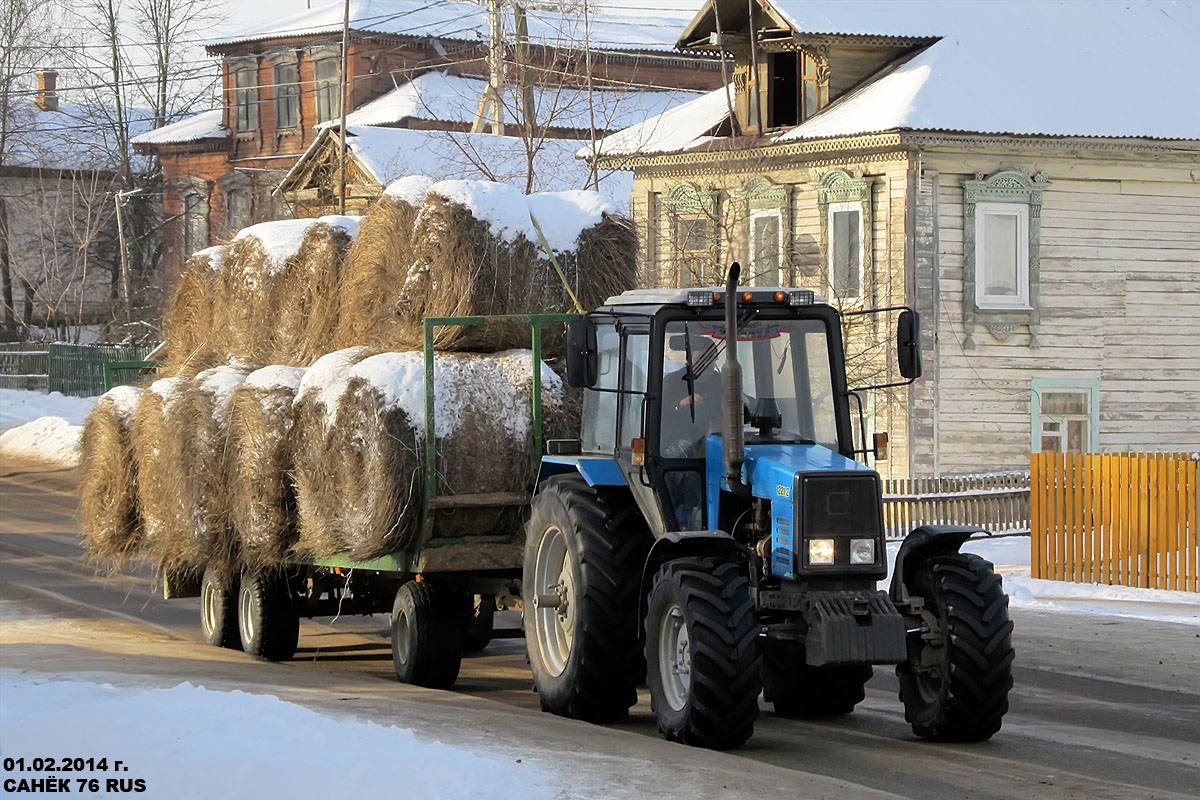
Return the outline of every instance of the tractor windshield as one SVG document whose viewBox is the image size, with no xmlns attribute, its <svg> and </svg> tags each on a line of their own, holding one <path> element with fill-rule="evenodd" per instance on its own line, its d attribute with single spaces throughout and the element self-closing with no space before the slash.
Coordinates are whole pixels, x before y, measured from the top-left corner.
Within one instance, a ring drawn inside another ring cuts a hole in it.
<svg viewBox="0 0 1200 800">
<path fill-rule="evenodd" d="M 739 325 L 737 348 L 743 374 L 743 400 L 747 417 L 755 424 L 770 430 L 771 441 L 820 444 L 837 451 L 838 443 L 829 350 L 825 325 L 819 320 L 754 320 Z M 667 458 L 703 458 L 704 438 L 710 433 L 720 433 L 721 373 L 726 330 L 722 321 L 681 322 L 668 323 L 664 367 L 661 434 L 661 453 Z"/>
</svg>

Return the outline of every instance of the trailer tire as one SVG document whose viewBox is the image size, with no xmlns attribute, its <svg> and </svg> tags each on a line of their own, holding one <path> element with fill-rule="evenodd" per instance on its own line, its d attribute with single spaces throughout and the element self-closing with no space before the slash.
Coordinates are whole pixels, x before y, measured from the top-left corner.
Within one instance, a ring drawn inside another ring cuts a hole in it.
<svg viewBox="0 0 1200 800">
<path fill-rule="evenodd" d="M 804 647 L 798 643 L 784 642 L 767 639 L 763 646 L 762 675 L 765 701 L 772 702 L 777 715 L 789 717 L 825 717 L 849 714 L 865 697 L 864 686 L 874 673 L 871 665 L 812 666 L 805 663 Z"/>
<path fill-rule="evenodd" d="M 553 477 L 544 483 L 533 502 L 525 545 L 522 588 L 526 642 L 534 682 L 543 711 L 598 723 L 623 720 L 637 701 L 637 688 L 645 669 L 638 636 L 638 613 L 641 571 L 649 543 L 635 505 L 601 488 L 590 487 L 579 475 Z M 538 595 L 550 596 L 557 592 L 562 604 L 552 608 L 538 602 Z"/>
<path fill-rule="evenodd" d="M 397 590 L 391 617 L 391 633 L 393 664 L 398 679 L 402 682 L 429 688 L 448 689 L 456 682 L 461 665 L 463 641 L 460 611 L 453 603 L 453 593 L 427 582 L 408 581 Z"/>
<path fill-rule="evenodd" d="M 952 554 L 928 558 L 914 577 L 909 593 L 924 598 L 923 633 L 932 635 L 909 635 L 909 659 L 896 667 L 906 718 L 916 735 L 933 740 L 958 742 L 985 741 L 998 731 L 1008 707 L 1008 693 L 1012 686 L 1011 666 L 1014 659 L 1007 597 L 991 563 L 973 554 Z"/>
<path fill-rule="evenodd" d="M 464 618 L 463 644 L 462 648 L 464 653 L 476 653 L 485 649 L 492 639 L 494 629 L 495 615 L 497 610 L 495 598 L 490 596 L 479 596 L 468 594 L 466 600 Z"/>
<path fill-rule="evenodd" d="M 239 631 L 236 602 L 237 596 L 234 584 L 234 577 L 227 571 L 208 566 L 205 570 L 201 581 L 200 596 L 201 625 L 203 637 L 207 645 L 238 650 L 242 649 Z"/>
<path fill-rule="evenodd" d="M 239 634 L 242 648 L 247 654 L 270 661 L 281 661 L 289 659 L 294 655 L 298 644 L 299 619 L 285 574 L 270 572 L 247 572 L 242 573 L 237 601 L 237 615 Z"/>
<path fill-rule="evenodd" d="M 661 733 L 670 741 L 716 749 L 739 748 L 752 734 L 759 711 L 758 698 L 761 691 L 759 630 L 748 580 L 738 563 L 712 558 L 684 558 L 665 563 L 656 574 L 648 603 L 645 652 L 652 707 Z"/>
</svg>

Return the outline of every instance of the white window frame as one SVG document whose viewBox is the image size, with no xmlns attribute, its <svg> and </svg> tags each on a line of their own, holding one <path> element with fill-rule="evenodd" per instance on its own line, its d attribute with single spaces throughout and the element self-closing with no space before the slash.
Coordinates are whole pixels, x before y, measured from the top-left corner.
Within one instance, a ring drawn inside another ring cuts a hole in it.
<svg viewBox="0 0 1200 800">
<path fill-rule="evenodd" d="M 1030 310 L 1029 205 L 1022 203 L 990 202 L 976 203 L 975 218 L 976 307 L 987 309 L 1011 309 Z M 986 290 L 987 282 L 986 243 L 985 239 L 986 221 L 989 214 L 1017 217 L 1017 296 L 997 295 L 987 295 Z"/>
<path fill-rule="evenodd" d="M 754 225 L 756 220 L 762 218 L 774 218 L 777 222 L 777 236 L 775 256 L 775 274 L 771 281 L 763 283 L 763 276 L 759 274 L 758 267 L 755 259 L 751 258 L 751 267 L 754 273 L 756 286 L 781 286 L 784 263 L 784 221 L 782 211 L 778 208 L 758 208 L 750 210 L 749 223 L 751 257 L 757 256 L 753 251 L 755 242 L 754 233 Z"/>
<path fill-rule="evenodd" d="M 1041 444 L 1043 423 L 1045 419 L 1041 410 L 1042 395 L 1048 393 L 1074 393 L 1088 396 L 1088 410 L 1086 415 L 1045 415 L 1051 418 L 1057 418 L 1065 421 L 1071 418 L 1087 418 L 1088 432 L 1085 453 L 1095 453 L 1100 451 L 1099 411 L 1100 401 L 1100 383 L 1098 379 L 1036 378 L 1032 381 L 1031 423 L 1031 453 L 1042 453 Z M 1065 437 L 1065 427 L 1060 433 Z"/>
<path fill-rule="evenodd" d="M 864 268 L 866 231 L 864 225 L 863 203 L 859 201 L 829 203 L 826 211 L 827 251 L 826 277 L 827 287 L 830 298 L 861 303 L 866 295 Z M 835 241 L 834 213 L 853 211 L 859 216 L 858 231 L 860 239 L 858 246 L 858 296 L 842 299 L 835 290 L 834 281 Z"/>
</svg>

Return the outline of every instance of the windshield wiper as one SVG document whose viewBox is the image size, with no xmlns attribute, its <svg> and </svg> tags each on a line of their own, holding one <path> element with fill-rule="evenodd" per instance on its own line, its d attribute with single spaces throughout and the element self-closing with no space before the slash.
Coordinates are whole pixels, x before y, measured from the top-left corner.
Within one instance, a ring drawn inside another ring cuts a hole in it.
<svg viewBox="0 0 1200 800">
<path fill-rule="evenodd" d="M 685 343 L 686 365 L 684 377 L 687 384 L 688 392 L 688 399 L 691 422 L 694 426 L 695 420 L 695 377 L 693 373 L 692 347 L 691 346 L 690 334 L 685 324 Z"/>
<path fill-rule="evenodd" d="M 708 346 L 695 365 L 694 369 L 689 365 L 690 378 L 694 380 L 700 377 L 715 363 L 728 339 L 728 331 L 726 337 L 718 342 L 714 342 Z M 753 310 L 748 309 L 738 318 L 737 325 L 739 329 L 745 324 L 749 322 L 753 316 Z"/>
</svg>

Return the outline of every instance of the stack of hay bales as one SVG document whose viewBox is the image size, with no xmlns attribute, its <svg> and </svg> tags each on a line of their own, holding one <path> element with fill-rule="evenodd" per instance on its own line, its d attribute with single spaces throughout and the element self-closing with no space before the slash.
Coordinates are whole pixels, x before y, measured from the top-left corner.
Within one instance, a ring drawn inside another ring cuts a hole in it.
<svg viewBox="0 0 1200 800">
<path fill-rule="evenodd" d="M 142 390 L 134 387 L 119 386 L 102 395 L 86 420 L 82 438 L 79 516 L 88 554 L 116 565 L 123 563 L 140 545 L 142 526 L 137 504 L 137 478 L 131 433 Z"/>
<path fill-rule="evenodd" d="M 241 560 L 251 568 L 268 567 L 284 560 L 295 541 L 295 498 L 291 483 L 292 463 L 291 437 L 294 417 L 294 400 L 305 372 L 303 368 L 275 365 L 252 372 L 233 394 L 228 453 L 229 508 L 231 521 L 238 538 Z"/>
</svg>

